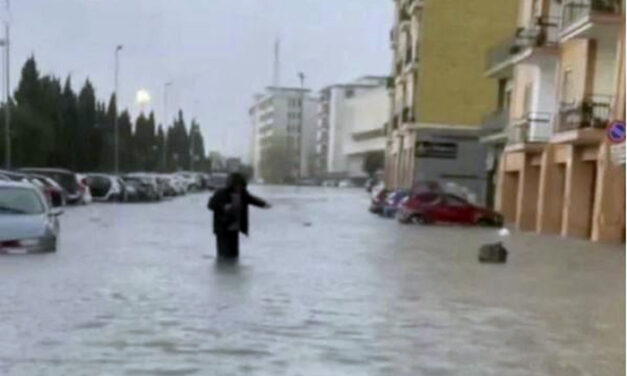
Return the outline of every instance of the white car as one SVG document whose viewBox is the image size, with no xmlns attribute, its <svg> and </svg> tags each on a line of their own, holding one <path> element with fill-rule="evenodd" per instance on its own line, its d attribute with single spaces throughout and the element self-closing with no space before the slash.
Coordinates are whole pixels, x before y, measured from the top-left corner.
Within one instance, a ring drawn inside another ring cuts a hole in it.
<svg viewBox="0 0 627 376">
<path fill-rule="evenodd" d="M 57 239 L 59 232 L 58 216 L 63 213 L 60 209 L 52 208 L 42 192 L 34 184 L 17 182 L 4 182 L 0 183 L 0 253 L 22 253 L 55 252 L 57 247 Z"/>
<path fill-rule="evenodd" d="M 87 174 L 84 182 L 88 187 L 93 200 L 98 201 L 124 201 L 125 197 L 123 197 L 123 189 L 117 177 L 111 175 L 101 174 Z"/>
</svg>

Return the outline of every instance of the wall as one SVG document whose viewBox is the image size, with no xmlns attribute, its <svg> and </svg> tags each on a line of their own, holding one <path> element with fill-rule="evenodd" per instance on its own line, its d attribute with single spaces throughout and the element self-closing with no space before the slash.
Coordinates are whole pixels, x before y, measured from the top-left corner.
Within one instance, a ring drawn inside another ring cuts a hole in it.
<svg viewBox="0 0 627 376">
<path fill-rule="evenodd" d="M 418 85 L 417 114 L 419 123 L 480 126 L 483 116 L 493 110 L 498 89 L 491 78 L 484 77 L 485 63 L 485 51 L 502 40 L 504 36 L 513 34 L 516 27 L 516 16 L 517 4 L 515 0 L 475 0 L 471 1 L 449 0 L 426 0 L 424 17 L 422 23 L 420 51 L 420 76 Z"/>
<path fill-rule="evenodd" d="M 617 61 L 617 42 L 616 38 L 596 39 L 596 58 L 594 62 L 594 76 L 592 93 L 595 94 L 614 96 L 616 89 L 616 75 L 617 71 L 616 67 Z"/>
<path fill-rule="evenodd" d="M 561 49 L 560 66 L 558 78 L 558 90 L 560 94 L 560 100 L 563 102 L 580 101 L 586 92 L 586 83 L 588 64 L 589 43 L 588 40 L 575 39 L 567 42 L 561 45 Z M 572 83 L 571 85 L 572 93 L 563 93 L 563 84 L 564 74 L 569 68 L 572 72 Z"/>
<path fill-rule="evenodd" d="M 418 140 L 422 141 L 445 142 L 453 142 L 457 144 L 457 157 L 453 159 L 427 158 L 416 158 L 415 161 L 414 171 L 415 181 L 438 181 L 443 185 L 449 182 L 463 186 L 469 189 L 477 198 L 477 202 L 481 203 L 485 200 L 486 178 L 485 164 L 486 156 L 486 152 L 485 145 L 478 143 L 478 137 L 474 136 L 463 138 L 457 136 L 447 135 L 441 132 L 426 130 L 419 130 L 417 136 Z"/>
</svg>

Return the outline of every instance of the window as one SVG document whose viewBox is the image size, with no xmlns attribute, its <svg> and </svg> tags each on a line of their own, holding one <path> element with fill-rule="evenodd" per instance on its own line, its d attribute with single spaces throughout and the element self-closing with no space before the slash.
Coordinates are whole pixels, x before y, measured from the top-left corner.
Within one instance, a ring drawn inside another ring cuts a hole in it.
<svg viewBox="0 0 627 376">
<path fill-rule="evenodd" d="M 420 204 L 425 205 L 433 205 L 439 202 L 440 201 L 440 197 L 438 194 L 434 193 L 422 193 L 417 196 L 417 199 Z"/>
<path fill-rule="evenodd" d="M 531 83 L 527 83 L 524 88 L 524 94 L 523 105 L 524 113 L 527 114 L 532 111 L 531 110 L 532 100 L 533 88 L 533 84 Z"/>
<path fill-rule="evenodd" d="M 459 197 L 451 195 L 446 195 L 446 202 L 448 206 L 457 207 L 464 207 L 468 206 L 468 203 L 463 199 Z"/>
<path fill-rule="evenodd" d="M 351 98 L 353 97 L 355 93 L 354 94 L 354 89 L 347 89 L 345 93 L 345 97 L 347 98 Z"/>
</svg>

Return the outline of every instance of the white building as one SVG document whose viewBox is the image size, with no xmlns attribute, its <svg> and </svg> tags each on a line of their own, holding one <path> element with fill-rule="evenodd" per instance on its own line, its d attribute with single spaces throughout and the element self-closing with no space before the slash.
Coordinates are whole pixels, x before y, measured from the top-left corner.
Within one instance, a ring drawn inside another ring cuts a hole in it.
<svg viewBox="0 0 627 376">
<path fill-rule="evenodd" d="M 317 133 L 316 138 L 317 174 L 324 176 L 356 175 L 361 174 L 361 162 L 366 151 L 385 150 L 385 138 L 383 137 L 384 125 L 389 114 L 389 98 L 386 91 L 386 77 L 366 76 L 348 84 L 338 84 L 329 86 L 320 90 L 320 102 L 318 108 Z"/>
<path fill-rule="evenodd" d="M 260 179 L 261 161 L 264 147 L 271 136 L 279 132 L 284 132 L 291 143 L 291 149 L 295 154 L 292 175 L 294 179 L 309 177 L 311 173 L 312 159 L 315 155 L 315 138 L 316 116 L 318 100 L 310 94 L 310 90 L 306 89 L 285 87 L 268 87 L 264 94 L 255 95 L 254 103 L 249 112 L 252 124 L 252 133 L 251 157 L 256 181 Z"/>
</svg>

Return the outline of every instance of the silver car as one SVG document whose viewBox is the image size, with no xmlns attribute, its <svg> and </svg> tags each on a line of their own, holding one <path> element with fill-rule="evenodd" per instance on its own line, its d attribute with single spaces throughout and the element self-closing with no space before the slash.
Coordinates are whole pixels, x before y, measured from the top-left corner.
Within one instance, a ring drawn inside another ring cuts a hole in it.
<svg viewBox="0 0 627 376">
<path fill-rule="evenodd" d="M 24 253 L 55 252 L 57 247 L 57 239 L 59 232 L 58 216 L 62 214 L 61 209 L 51 208 L 41 191 L 29 183 L 0 181 L 0 253 Z"/>
</svg>

